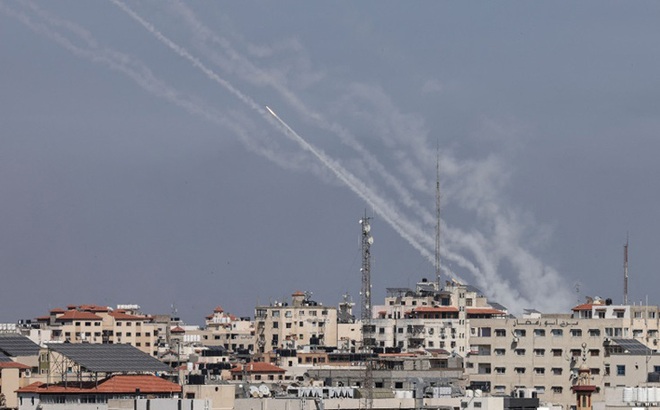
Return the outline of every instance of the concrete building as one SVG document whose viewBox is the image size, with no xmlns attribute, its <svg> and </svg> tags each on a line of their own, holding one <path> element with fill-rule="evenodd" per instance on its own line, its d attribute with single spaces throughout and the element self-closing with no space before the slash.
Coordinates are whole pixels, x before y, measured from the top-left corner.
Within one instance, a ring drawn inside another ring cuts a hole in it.
<svg viewBox="0 0 660 410">
<path fill-rule="evenodd" d="M 469 346 L 469 320 L 475 318 L 506 317 L 506 311 L 499 305 L 490 303 L 479 289 L 453 281 L 447 282 L 444 289 L 439 290 L 437 283 L 423 279 L 414 290 L 406 288 L 388 288 L 384 305 L 374 306 L 373 330 L 378 348 L 397 348 L 403 351 L 413 351 L 417 349 L 444 349 L 455 354 L 466 356 Z"/>
<path fill-rule="evenodd" d="M 155 357 L 157 350 L 158 329 L 149 316 L 139 313 L 139 305 L 128 305 L 131 309 L 118 308 L 114 309 L 108 307 L 93 305 L 71 305 L 64 309 L 57 308 L 50 310 L 49 315 L 36 318 L 33 328 L 41 332 L 49 332 L 51 340 L 44 340 L 40 334 L 40 343 L 51 342 L 86 343 L 101 344 L 129 344 Z"/>
<path fill-rule="evenodd" d="M 585 363 L 590 368 L 593 384 L 597 387 L 593 394 L 594 403 L 603 400 L 601 389 L 613 386 L 634 386 L 647 381 L 650 372 L 660 371 L 660 356 L 656 355 L 658 321 L 657 317 L 658 307 L 612 305 L 610 301 L 590 298 L 587 303 L 574 307 L 571 314 L 543 314 L 530 310 L 520 318 L 474 318 L 470 320 L 470 346 L 466 361 L 466 370 L 472 386 L 493 394 L 508 394 L 515 390 L 528 389 L 534 390 L 541 402 L 558 404 L 568 408 L 575 405 L 575 398 L 571 389 L 576 381 L 580 365 Z"/>
<path fill-rule="evenodd" d="M 19 404 L 18 410 L 57 409 L 78 409 L 83 410 L 100 409 L 109 409 L 108 403 L 120 399 L 134 398 L 151 399 L 181 397 L 181 386 L 153 375 L 113 375 L 107 378 L 98 381 L 76 382 L 72 381 L 67 383 L 61 382 L 52 384 L 42 383 L 35 383 L 17 390 Z"/>
<path fill-rule="evenodd" d="M 256 306 L 255 312 L 256 353 L 264 353 L 278 348 L 293 349 L 305 345 L 337 346 L 337 308 L 323 305 L 312 300 L 302 292 L 295 292 L 292 296 L 291 305 L 287 302 L 274 303 L 268 306 Z"/>
</svg>

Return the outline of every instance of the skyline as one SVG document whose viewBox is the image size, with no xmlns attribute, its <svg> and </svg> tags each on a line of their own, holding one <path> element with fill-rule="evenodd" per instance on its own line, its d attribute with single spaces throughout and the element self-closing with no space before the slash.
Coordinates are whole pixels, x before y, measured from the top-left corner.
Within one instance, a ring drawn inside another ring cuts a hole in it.
<svg viewBox="0 0 660 410">
<path fill-rule="evenodd" d="M 652 206 L 657 198 L 658 113 L 651 108 L 658 95 L 659 53 L 653 49 L 655 4 L 642 2 L 625 9 L 612 2 L 579 4 L 490 5 L 476 10 L 454 3 L 409 7 L 395 4 L 374 8 L 374 3 L 304 6 L 293 3 L 222 4 L 168 2 L 164 6 L 116 1 L 95 5 L 0 3 L 0 49 L 9 65 L 1 81 L 4 131 L 1 186 L 5 193 L 1 258 L 7 289 L 28 289 L 49 305 L 140 303 L 145 311 L 164 312 L 175 302 L 184 321 L 197 320 L 218 304 L 243 317 L 256 305 L 307 289 L 325 304 L 337 303 L 347 291 L 359 302 L 359 220 L 365 209 L 373 216 L 373 300 L 383 300 L 385 287 L 413 286 L 420 278 L 434 276 L 436 145 L 439 153 L 443 219 L 441 257 L 445 280 L 448 270 L 516 313 L 525 308 L 565 310 L 591 294 L 622 301 L 624 243 L 630 234 L 629 301 L 657 303 L 657 296 L 645 293 L 660 281 L 654 273 L 654 235 L 659 225 Z M 31 312 L 32 301 L 17 294 L 2 305 L 2 321 L 16 320 L 11 310 Z M 271 107 L 288 130 L 280 128 L 265 108 Z"/>
</svg>

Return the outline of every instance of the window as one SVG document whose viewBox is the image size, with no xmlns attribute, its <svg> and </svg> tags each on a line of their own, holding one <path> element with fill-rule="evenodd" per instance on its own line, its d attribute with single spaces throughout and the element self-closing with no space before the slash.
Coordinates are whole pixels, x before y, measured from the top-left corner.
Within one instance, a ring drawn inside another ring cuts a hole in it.
<svg viewBox="0 0 660 410">
<path fill-rule="evenodd" d="M 556 368 L 552 368 L 552 374 L 555 375 L 561 375 L 562 373 L 562 368 L 560 368 L 554 367 Z"/>
<path fill-rule="evenodd" d="M 279 310 L 276 310 L 272 311 L 272 316 L 273 318 L 277 318 L 280 317 L 280 312 Z"/>
<path fill-rule="evenodd" d="M 524 356 L 525 354 L 525 349 L 515 349 L 514 351 L 517 356 Z"/>
<path fill-rule="evenodd" d="M 132 326 L 132 322 L 128 322 L 127 321 L 126 326 L 130 326 L 128 327 Z"/>
<path fill-rule="evenodd" d="M 505 367 L 495 367 L 494 370 L 495 374 L 505 374 Z"/>
<path fill-rule="evenodd" d="M 505 337 L 506 335 L 506 330 L 504 329 L 495 329 L 495 336 L 498 337 Z"/>
<path fill-rule="evenodd" d="M 505 354 L 505 349 L 501 348 L 498 348 L 494 349 L 494 354 L 497 356 L 504 356 Z"/>
<path fill-rule="evenodd" d="M 379 327 L 379 334 L 384 334 L 385 332 L 385 328 L 383 327 Z"/>
<path fill-rule="evenodd" d="M 506 386 L 502 385 L 498 385 L 494 386 L 494 392 L 500 394 L 502 394 L 506 392 Z"/>
<path fill-rule="evenodd" d="M 590 337 L 600 337 L 601 331 L 600 333 L 600 329 L 589 329 L 589 331 L 588 332 Z"/>
<path fill-rule="evenodd" d="M 526 330 L 522 329 L 515 329 L 514 331 L 514 335 L 517 337 L 525 337 L 526 335 Z"/>
<path fill-rule="evenodd" d="M 574 337 L 582 337 L 582 330 L 580 329 L 571 329 L 570 332 L 571 336 Z"/>
<path fill-rule="evenodd" d="M 91 322 L 85 322 L 85 326 L 91 326 L 92 325 Z"/>
<path fill-rule="evenodd" d="M 563 335 L 563 330 L 561 329 L 552 329 L 551 332 L 552 336 L 555 337 L 562 337 Z"/>
<path fill-rule="evenodd" d="M 571 349 L 571 356 L 573 357 L 577 357 L 581 356 L 581 352 L 582 353 L 580 349 Z"/>
<path fill-rule="evenodd" d="M 552 353 L 553 357 L 561 357 L 562 355 L 562 349 L 552 349 Z"/>
<path fill-rule="evenodd" d="M 598 357 L 599 355 L 599 349 L 591 349 L 589 350 L 590 356 L 594 357 Z"/>
<path fill-rule="evenodd" d="M 277 328 L 279 328 L 279 322 L 273 322 L 272 325 L 272 327 L 276 329 Z"/>
<path fill-rule="evenodd" d="M 310 316 L 317 316 L 317 312 L 316 310 L 312 310 L 309 312 Z"/>
<path fill-rule="evenodd" d="M 545 337 L 545 329 L 535 329 L 534 332 L 534 336 L 537 337 Z"/>
<path fill-rule="evenodd" d="M 541 394 L 545 393 L 545 386 L 534 386 L 535 390 L 536 390 L 537 394 Z"/>
<path fill-rule="evenodd" d="M 561 394 L 563 391 L 563 387 L 561 386 L 552 386 L 551 391 L 556 394 Z"/>
<path fill-rule="evenodd" d="M 126 335 L 127 337 L 131 337 L 132 335 L 132 333 L 131 332 L 127 332 Z"/>
<path fill-rule="evenodd" d="M 625 376 L 625 365 L 617 365 L 617 376 Z"/>
<path fill-rule="evenodd" d="M 623 310 L 618 310 L 616 311 L 615 312 L 615 316 L 618 318 L 624 318 L 625 311 Z"/>
<path fill-rule="evenodd" d="M 525 372 L 525 368 L 523 367 L 515 367 L 514 369 L 515 373 L 520 374 L 524 374 Z"/>
<path fill-rule="evenodd" d="M 545 354 L 545 349 L 544 349 L 536 348 L 538 349 L 534 349 L 534 352 L 535 356 L 544 356 Z"/>
<path fill-rule="evenodd" d="M 285 311 L 285 318 L 291 318 L 292 316 L 292 312 L 290 311 Z"/>
<path fill-rule="evenodd" d="M 605 312 L 606 314 L 605 310 L 598 310 L 597 313 L 598 318 L 605 318 Z"/>
<path fill-rule="evenodd" d="M 545 368 L 541 367 L 538 367 L 534 368 L 534 373 L 537 375 L 544 375 L 545 373 Z"/>
<path fill-rule="evenodd" d="M 292 327 L 292 323 L 288 322 L 289 323 L 285 323 L 285 328 L 290 329 Z"/>
</svg>

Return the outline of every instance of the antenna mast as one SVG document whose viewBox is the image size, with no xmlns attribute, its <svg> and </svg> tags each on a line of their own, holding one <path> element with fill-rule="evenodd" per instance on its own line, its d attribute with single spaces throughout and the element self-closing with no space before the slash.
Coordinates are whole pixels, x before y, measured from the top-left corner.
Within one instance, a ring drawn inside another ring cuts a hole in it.
<svg viewBox="0 0 660 410">
<path fill-rule="evenodd" d="M 440 210 L 441 202 L 440 191 L 439 156 L 438 149 L 437 147 L 436 158 L 436 227 L 435 250 L 435 269 L 437 289 L 438 293 L 441 289 L 441 279 L 440 256 L 440 245 L 441 223 Z"/>
<path fill-rule="evenodd" d="M 628 251 L 629 239 L 627 234 L 626 242 L 624 246 L 624 267 L 623 265 L 624 271 L 624 293 L 623 304 L 626 305 L 628 304 Z"/>
<path fill-rule="evenodd" d="M 373 405 L 373 364 L 369 356 L 374 343 L 374 331 L 371 320 L 372 308 L 370 266 L 371 268 L 371 257 L 370 248 L 373 243 L 373 238 L 370 234 L 370 226 L 369 221 L 371 218 L 367 217 L 365 209 L 365 216 L 359 222 L 361 225 L 361 239 L 362 261 L 361 273 L 362 279 L 361 304 L 362 339 L 363 350 L 365 357 L 365 368 L 364 387 L 366 391 L 365 404 L 365 409 L 372 409 Z"/>
<path fill-rule="evenodd" d="M 370 226 L 369 221 L 371 218 L 366 216 L 366 210 L 365 215 L 359 222 L 361 225 L 361 239 L 362 261 L 361 274 L 362 278 L 361 301 L 361 318 L 363 326 L 363 343 L 366 347 L 370 342 L 370 338 L 366 338 L 373 335 L 368 334 L 364 331 L 368 330 L 371 324 L 371 311 L 372 307 L 371 288 L 371 279 L 370 274 L 371 268 L 371 257 L 370 248 L 373 242 L 373 238 L 370 234 Z"/>
</svg>

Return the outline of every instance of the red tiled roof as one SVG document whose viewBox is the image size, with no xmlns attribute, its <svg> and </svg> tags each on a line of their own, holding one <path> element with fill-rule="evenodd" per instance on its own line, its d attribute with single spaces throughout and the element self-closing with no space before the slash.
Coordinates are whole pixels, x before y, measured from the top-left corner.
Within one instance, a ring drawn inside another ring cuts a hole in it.
<svg viewBox="0 0 660 410">
<path fill-rule="evenodd" d="M 592 310 L 592 309 L 594 305 L 593 303 L 586 303 L 584 304 L 578 305 L 572 308 L 573 311 L 585 311 Z"/>
<path fill-rule="evenodd" d="M 503 315 L 506 313 L 504 312 L 496 309 L 490 308 L 467 308 L 466 310 L 468 314 L 488 314 L 499 315 Z"/>
<path fill-rule="evenodd" d="M 293 293 L 292 296 L 305 296 L 305 294 L 301 291 L 297 291 Z"/>
<path fill-rule="evenodd" d="M 141 393 L 146 393 L 150 394 L 161 393 L 177 393 L 181 392 L 181 386 L 153 375 L 114 375 L 107 379 L 102 380 L 96 385 L 92 382 L 83 382 L 82 384 L 73 382 L 69 382 L 66 387 L 62 384 L 52 384 L 50 385 L 39 382 L 34 383 L 17 390 L 18 393 L 60 394 L 88 394 L 92 393 L 97 394 L 101 393 L 110 394 L 134 394 L 138 388 Z"/>
<path fill-rule="evenodd" d="M 269 363 L 263 362 L 253 362 L 246 364 L 246 373 L 285 373 L 285 370 L 279 367 Z M 241 365 L 239 365 L 231 369 L 231 373 L 240 373 L 244 370 Z"/>
<path fill-rule="evenodd" d="M 224 312 L 223 308 L 221 306 L 217 306 L 214 310 L 215 313 L 220 313 Z"/>
<path fill-rule="evenodd" d="M 450 306 L 442 306 L 434 307 L 426 306 L 422 306 L 413 309 L 412 312 L 419 313 L 432 313 L 453 312 L 457 312 L 460 310 L 456 307 Z"/>
<path fill-rule="evenodd" d="M 50 320 L 50 316 L 39 316 L 41 317 L 36 317 L 35 320 L 40 321 L 46 321 Z"/>
<path fill-rule="evenodd" d="M 27 369 L 31 369 L 31 366 L 26 365 L 18 362 L 8 361 L 10 362 L 0 362 L 0 369 L 7 368 Z"/>
<path fill-rule="evenodd" d="M 85 311 L 69 310 L 64 313 L 56 319 L 57 321 L 76 320 L 102 320 L 102 318 L 98 316 L 93 313 Z"/>
<path fill-rule="evenodd" d="M 81 310 L 93 312 L 107 312 L 111 309 L 105 306 L 93 305 L 80 305 L 79 308 Z"/>
<path fill-rule="evenodd" d="M 169 331 L 172 333 L 185 333 L 185 329 L 182 328 L 178 326 L 176 326 Z"/>
<path fill-rule="evenodd" d="M 66 311 L 63 309 L 59 308 L 55 308 L 50 310 L 50 313 L 63 313 Z"/>
</svg>

